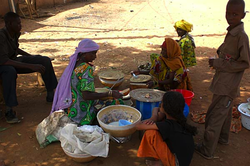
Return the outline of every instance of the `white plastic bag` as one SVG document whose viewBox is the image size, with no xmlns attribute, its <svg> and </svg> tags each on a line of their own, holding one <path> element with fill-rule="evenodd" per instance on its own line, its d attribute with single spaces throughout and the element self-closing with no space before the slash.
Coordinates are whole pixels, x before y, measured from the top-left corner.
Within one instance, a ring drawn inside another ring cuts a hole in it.
<svg viewBox="0 0 250 166">
<path fill-rule="evenodd" d="M 69 123 L 73 123 L 67 116 L 64 111 L 60 110 L 62 111 L 56 111 L 51 114 L 42 121 L 37 127 L 35 133 L 36 131 L 36 137 L 41 147 L 45 147 L 52 142 L 57 140 L 58 142 L 60 135 L 60 131 L 65 125 Z"/>
<path fill-rule="evenodd" d="M 92 156 L 108 157 L 109 145 L 109 134 L 103 132 L 101 128 L 99 126 L 95 126 L 85 125 L 85 127 L 82 127 L 78 128 L 77 125 L 73 124 L 67 124 L 61 131 L 60 139 L 61 143 L 61 147 L 65 150 L 72 153 L 79 154 L 88 154 Z"/>
</svg>

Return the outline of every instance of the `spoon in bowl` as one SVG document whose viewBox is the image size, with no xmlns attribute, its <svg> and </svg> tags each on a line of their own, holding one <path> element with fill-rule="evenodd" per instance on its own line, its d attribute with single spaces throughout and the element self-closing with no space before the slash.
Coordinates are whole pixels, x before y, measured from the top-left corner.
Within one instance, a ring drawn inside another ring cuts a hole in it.
<svg viewBox="0 0 250 166">
<path fill-rule="evenodd" d="M 133 77 L 137 79 L 138 77 L 139 76 L 135 75 L 133 71 L 131 73 Z"/>
</svg>

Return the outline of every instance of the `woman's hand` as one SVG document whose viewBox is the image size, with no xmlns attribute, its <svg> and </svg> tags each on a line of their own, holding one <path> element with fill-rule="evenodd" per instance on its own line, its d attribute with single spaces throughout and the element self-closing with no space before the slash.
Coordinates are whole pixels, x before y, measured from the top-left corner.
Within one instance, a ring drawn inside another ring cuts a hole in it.
<svg viewBox="0 0 250 166">
<path fill-rule="evenodd" d="M 216 59 L 209 58 L 209 67 L 214 67 L 214 60 Z"/>
<path fill-rule="evenodd" d="M 120 92 L 116 90 L 112 90 L 112 97 L 116 98 L 114 99 L 119 99 L 123 97 L 123 94 L 119 93 Z"/>
<path fill-rule="evenodd" d="M 140 71 L 131 71 L 131 75 L 133 72 L 135 75 L 139 75 L 140 73 Z"/>
<path fill-rule="evenodd" d="M 148 88 L 153 88 L 154 84 L 154 82 L 152 80 L 148 82 L 147 83 Z"/>
</svg>

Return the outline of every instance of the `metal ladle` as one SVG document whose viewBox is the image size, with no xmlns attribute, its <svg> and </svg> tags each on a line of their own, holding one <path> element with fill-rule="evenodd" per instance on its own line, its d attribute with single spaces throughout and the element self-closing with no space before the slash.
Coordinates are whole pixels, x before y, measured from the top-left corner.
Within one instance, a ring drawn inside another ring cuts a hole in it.
<svg viewBox="0 0 250 166">
<path fill-rule="evenodd" d="M 122 79 L 124 78 L 119 78 L 112 86 L 109 90 L 110 92 L 114 86 Z"/>
<path fill-rule="evenodd" d="M 133 73 L 135 72 L 131 72 L 132 76 L 137 79 L 139 77 Z"/>
</svg>

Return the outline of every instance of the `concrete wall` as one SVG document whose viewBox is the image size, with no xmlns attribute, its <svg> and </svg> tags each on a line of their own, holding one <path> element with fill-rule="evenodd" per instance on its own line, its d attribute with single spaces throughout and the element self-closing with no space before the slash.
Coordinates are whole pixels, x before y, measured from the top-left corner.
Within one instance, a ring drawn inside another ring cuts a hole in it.
<svg viewBox="0 0 250 166">
<path fill-rule="evenodd" d="M 78 1 L 76 0 L 36 0 L 37 8 L 42 7 L 50 7 L 55 5 L 64 4 L 75 1 Z"/>
<path fill-rule="evenodd" d="M 10 11 L 9 4 L 8 0 L 0 0 L 0 5 L 1 3 L 0 8 L 0 16 L 2 17 L 6 12 Z"/>
<path fill-rule="evenodd" d="M 76 0 L 36 0 L 36 7 L 38 8 L 51 7 L 55 5 L 64 4 L 71 2 L 78 1 Z M 9 12 L 10 11 L 9 0 L 0 0 L 0 17 L 3 17 L 5 13 Z M 14 0 L 16 5 L 18 0 Z"/>
</svg>

